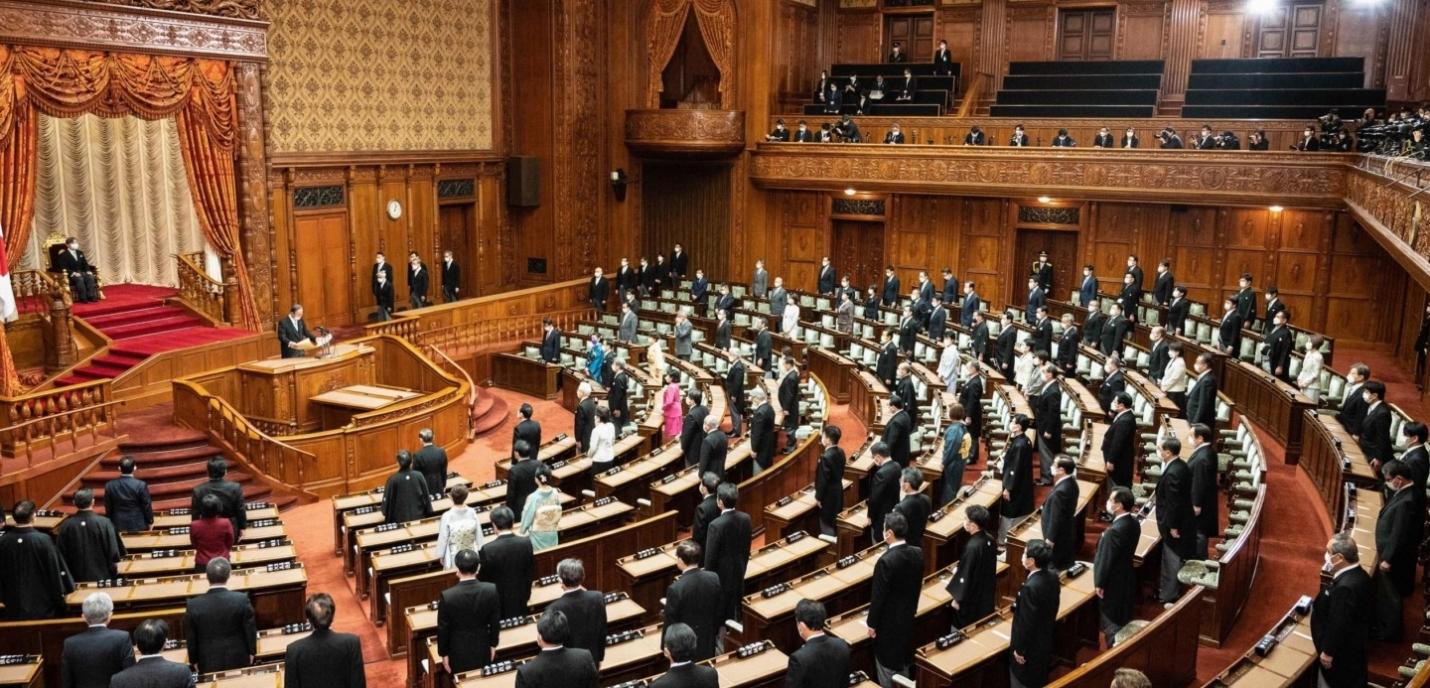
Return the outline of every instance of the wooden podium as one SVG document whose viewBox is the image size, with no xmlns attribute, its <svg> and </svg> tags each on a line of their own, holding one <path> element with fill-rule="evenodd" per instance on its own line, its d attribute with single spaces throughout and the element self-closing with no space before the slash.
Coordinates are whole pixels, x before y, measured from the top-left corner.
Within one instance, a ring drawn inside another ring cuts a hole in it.
<svg viewBox="0 0 1430 688">
<path fill-rule="evenodd" d="M 338 389 L 363 385 L 372 386 L 375 381 L 375 348 L 365 343 L 333 345 L 331 355 L 321 357 L 277 358 L 244 363 L 237 366 L 239 387 L 237 391 L 246 415 L 261 427 L 271 428 L 279 435 L 295 435 L 323 430 L 323 405 L 313 398 Z"/>
</svg>

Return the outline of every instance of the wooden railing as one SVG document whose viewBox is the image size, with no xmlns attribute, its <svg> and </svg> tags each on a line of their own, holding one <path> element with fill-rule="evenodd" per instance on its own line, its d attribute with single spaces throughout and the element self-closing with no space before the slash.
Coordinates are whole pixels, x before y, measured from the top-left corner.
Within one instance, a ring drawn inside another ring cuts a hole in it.
<svg viewBox="0 0 1430 688">
<path fill-rule="evenodd" d="M 444 370 L 464 381 L 467 386 L 467 417 L 468 439 L 474 439 L 474 412 L 478 398 L 477 387 L 469 373 L 438 347 L 430 344 L 421 344 L 419 348 Z"/>
<path fill-rule="evenodd" d="M 225 284 L 209 276 L 204 268 L 204 255 L 200 252 L 175 255 L 179 285 L 177 293 L 179 300 L 217 324 L 227 324 L 233 322 L 226 312 Z"/>
<path fill-rule="evenodd" d="M 588 313 L 586 279 L 582 278 L 554 284 L 486 296 L 402 312 L 392 320 L 366 325 L 365 335 L 388 334 L 404 337 L 413 342 L 435 343 L 439 346 L 479 346 L 509 343 L 515 339 L 531 336 L 540 329 L 542 317 L 563 317 L 575 313 Z"/>
<path fill-rule="evenodd" d="M 397 334 L 420 346 L 436 347 L 446 352 L 469 352 L 487 346 L 517 342 L 526 339 L 538 338 L 542 334 L 543 318 L 550 318 L 556 326 L 564 331 L 574 327 L 576 322 L 593 317 L 593 311 L 589 307 L 535 315 L 522 315 L 465 323 L 424 331 L 417 329 L 415 321 L 396 327 L 394 331 L 382 331 L 383 334 Z M 379 325 L 391 325 L 402 321 L 394 320 Z M 369 333 L 373 333 L 374 326 L 369 326 Z"/>
<path fill-rule="evenodd" d="M 12 287 L 15 296 L 18 311 L 21 315 L 49 313 L 52 300 L 64 300 L 68 294 L 68 284 L 43 271 L 35 270 L 19 270 L 11 273 Z"/>
<path fill-rule="evenodd" d="M 68 439 L 74 447 L 86 436 L 92 439 L 117 436 L 116 406 L 121 403 L 112 399 L 112 389 L 110 380 L 97 380 L 54 390 L 46 390 L 13 397 L 0 398 L 0 455 L 11 458 L 24 456 L 32 468 L 36 450 L 52 446 L 58 441 Z M 58 452 L 50 452 L 43 460 L 57 457 Z"/>
<path fill-rule="evenodd" d="M 974 114 L 984 89 L 991 80 L 992 76 L 985 72 L 975 72 L 969 80 L 956 114 L 957 117 L 969 117 Z"/>
<path fill-rule="evenodd" d="M 204 390 L 201 386 L 186 380 L 174 380 L 174 418 L 176 422 L 207 432 L 210 440 L 217 442 L 229 457 L 253 470 L 262 481 L 281 490 L 292 490 L 311 500 L 317 500 L 317 495 L 297 487 L 305 482 L 308 465 L 316 461 L 315 455 L 278 440 L 259 430 L 225 400 Z"/>
</svg>

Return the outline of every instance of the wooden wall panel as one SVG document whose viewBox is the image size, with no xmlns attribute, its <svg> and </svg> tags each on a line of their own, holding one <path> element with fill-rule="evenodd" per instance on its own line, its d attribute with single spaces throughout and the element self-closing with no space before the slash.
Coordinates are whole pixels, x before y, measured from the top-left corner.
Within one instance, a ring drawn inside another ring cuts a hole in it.
<svg viewBox="0 0 1430 688">
<path fill-rule="evenodd" d="M 777 99 L 779 111 L 798 110 L 800 105 L 809 101 L 820 70 L 823 66 L 818 63 L 820 33 L 818 8 L 786 0 L 779 0 L 775 13 L 777 24 L 773 32 L 780 38 L 774 44 L 775 50 L 771 58 L 774 77 L 772 85 Z"/>
<path fill-rule="evenodd" d="M 1009 62 L 1024 61 L 1054 60 L 1056 56 L 1053 49 L 1056 10 L 1053 6 L 1038 7 L 1011 7 L 1008 12 L 1007 53 L 1006 57 Z"/>
<path fill-rule="evenodd" d="M 681 243 L 690 258 L 689 270 L 703 269 L 709 278 L 719 280 L 735 278 L 728 262 L 728 246 L 731 227 L 730 194 L 730 167 L 722 164 L 696 165 L 685 163 L 668 163 L 645 162 L 641 170 L 646 193 L 642 195 L 642 255 L 647 256 L 653 265 L 657 252 L 665 254 L 668 260 L 675 243 Z"/>
<path fill-rule="evenodd" d="M 936 50 L 938 37 L 946 40 L 955 60 L 959 63 L 962 83 L 957 85 L 960 92 L 964 91 L 976 70 L 976 59 L 979 49 L 979 42 L 982 38 L 980 8 L 975 5 L 955 8 L 945 8 L 938 13 L 935 43 Z"/>
<path fill-rule="evenodd" d="M 1383 64 L 1385 56 L 1384 52 L 1390 18 L 1389 13 L 1372 3 L 1341 2 L 1336 4 L 1335 23 L 1331 28 L 1333 44 L 1330 51 L 1337 55 L 1362 55 L 1366 57 L 1367 70 L 1365 88 L 1384 87 L 1384 72 L 1373 67 L 1378 63 Z"/>
<path fill-rule="evenodd" d="M 1166 7 L 1163 3 L 1127 4 L 1119 9 L 1119 32 L 1116 38 L 1119 46 L 1117 60 L 1134 60 L 1157 59 L 1162 56 Z"/>
<path fill-rule="evenodd" d="M 1198 43 L 1196 57 L 1200 59 L 1216 59 L 1239 58 L 1243 56 L 1243 41 L 1246 28 L 1246 16 L 1240 11 L 1240 7 L 1223 6 L 1209 9 L 1205 21 L 1205 29 L 1202 41 Z"/>
<path fill-rule="evenodd" d="M 533 208 L 511 208 L 510 216 L 514 232 L 511 261 L 508 266 L 518 285 L 525 286 L 551 281 L 556 255 L 555 183 L 556 148 L 555 141 L 556 71 L 559 67 L 549 46 L 559 43 L 555 25 L 556 0 L 508 0 L 511 19 L 505 30 L 510 33 L 510 42 L 519 52 L 510 60 L 511 82 L 520 90 L 521 97 L 512 98 L 512 136 L 509 146 L 510 155 L 536 156 L 540 163 L 540 205 Z M 547 275 L 528 274 L 527 267 L 529 258 L 546 260 Z"/>
<path fill-rule="evenodd" d="M 827 255 L 830 229 L 828 222 L 830 197 L 823 193 L 786 194 L 786 202 L 783 207 L 779 233 L 783 240 L 782 261 L 772 261 L 766 257 L 766 266 L 772 281 L 774 276 L 783 276 L 788 287 L 812 290 L 817 283 L 817 275 L 821 257 Z M 747 267 L 746 273 L 752 270 L 752 265 Z"/>
<path fill-rule="evenodd" d="M 865 63 L 882 61 L 881 50 L 881 14 L 866 12 L 842 12 L 837 14 L 838 30 L 838 38 L 837 61 L 843 63 Z"/>
</svg>

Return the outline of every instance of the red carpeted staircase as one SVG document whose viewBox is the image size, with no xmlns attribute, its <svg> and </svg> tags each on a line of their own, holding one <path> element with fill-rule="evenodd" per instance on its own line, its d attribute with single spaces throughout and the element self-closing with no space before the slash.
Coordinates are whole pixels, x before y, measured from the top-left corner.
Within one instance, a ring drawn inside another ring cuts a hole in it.
<svg viewBox="0 0 1430 688">
<path fill-rule="evenodd" d="M 104 288 L 106 299 L 95 303 L 74 304 L 73 313 L 109 337 L 113 343 L 107 352 L 55 381 L 56 387 L 119 376 L 153 354 L 249 335 L 248 331 L 237 328 L 215 327 L 181 307 L 167 304 L 176 292 L 172 288 L 140 285 L 115 285 Z"/>
<path fill-rule="evenodd" d="M 508 418 L 508 406 L 506 402 L 479 385 L 476 389 L 477 397 L 472 410 L 472 421 L 473 437 L 478 437 L 499 427 Z"/>
</svg>

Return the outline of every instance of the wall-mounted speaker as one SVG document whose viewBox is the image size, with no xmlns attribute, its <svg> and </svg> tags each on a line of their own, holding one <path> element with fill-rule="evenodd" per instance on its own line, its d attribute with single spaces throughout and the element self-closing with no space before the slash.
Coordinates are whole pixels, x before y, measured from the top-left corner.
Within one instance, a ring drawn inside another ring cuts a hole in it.
<svg viewBox="0 0 1430 688">
<path fill-rule="evenodd" d="M 507 196 L 509 205 L 520 207 L 535 207 L 540 205 L 540 168 L 539 159 L 533 156 L 510 156 L 507 162 Z"/>
</svg>

